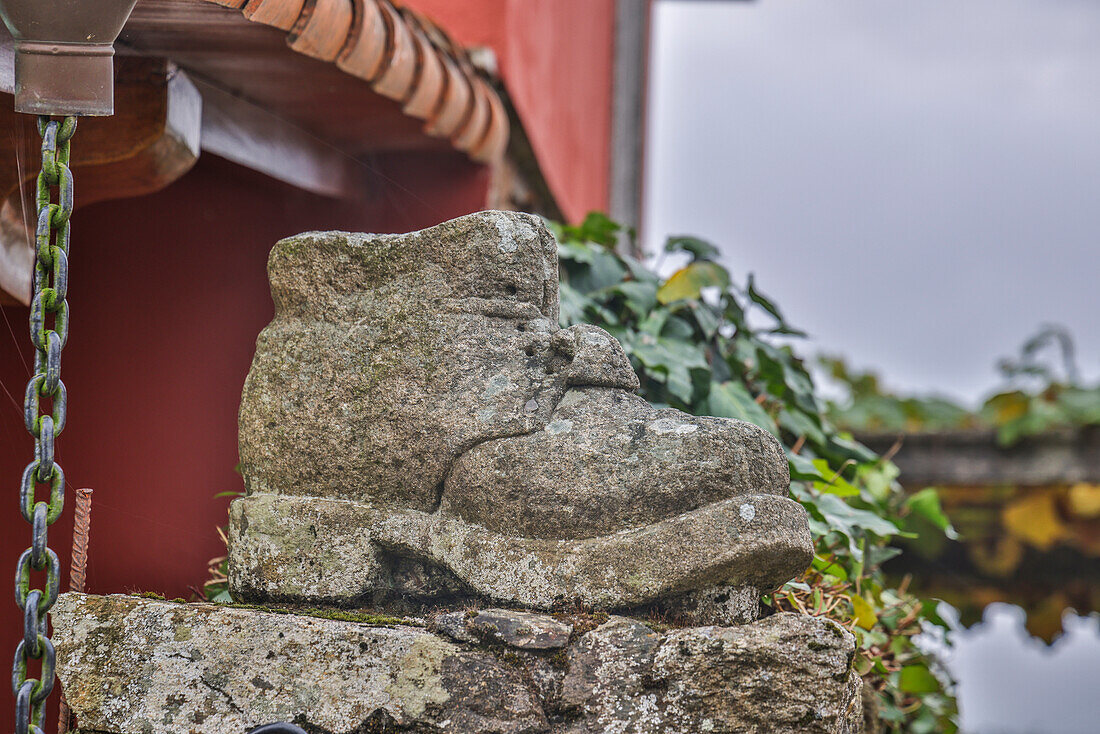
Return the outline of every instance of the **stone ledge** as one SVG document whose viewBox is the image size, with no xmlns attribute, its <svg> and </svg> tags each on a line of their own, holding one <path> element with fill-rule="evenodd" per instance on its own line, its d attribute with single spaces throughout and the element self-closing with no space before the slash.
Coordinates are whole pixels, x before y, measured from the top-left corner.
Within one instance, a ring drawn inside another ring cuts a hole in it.
<svg viewBox="0 0 1100 734">
<path fill-rule="evenodd" d="M 490 610 L 468 614 L 466 628 L 482 631 L 473 643 L 459 644 L 418 626 L 390 623 L 378 625 L 204 604 L 184 604 L 133 597 L 63 594 L 54 610 L 59 675 L 82 732 L 102 734 L 235 734 L 277 720 L 294 721 L 313 734 L 367 734 L 371 732 L 474 732 L 578 734 L 601 732 L 862 732 L 860 681 L 852 670 L 854 638 L 832 621 L 782 613 L 738 627 L 700 627 L 658 632 L 628 617 L 611 617 L 597 628 L 569 626 L 547 615 Z M 531 650 L 531 639 L 552 639 L 554 647 Z"/>
</svg>

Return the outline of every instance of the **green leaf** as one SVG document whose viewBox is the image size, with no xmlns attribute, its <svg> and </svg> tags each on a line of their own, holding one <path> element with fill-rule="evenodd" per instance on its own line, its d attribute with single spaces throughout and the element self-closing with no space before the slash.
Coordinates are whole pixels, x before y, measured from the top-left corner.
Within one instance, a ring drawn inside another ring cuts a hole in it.
<svg viewBox="0 0 1100 734">
<path fill-rule="evenodd" d="M 667 240 L 664 248 L 666 252 L 674 252 L 685 251 L 691 253 L 694 259 L 699 261 L 716 259 L 719 254 L 718 248 L 711 244 L 699 238 L 688 236 L 673 236 Z"/>
<path fill-rule="evenodd" d="M 657 305 L 657 287 L 655 283 L 651 282 L 626 281 L 611 286 L 598 293 L 610 296 L 616 295 L 622 297 L 627 307 L 639 318 L 646 317 Z"/>
<path fill-rule="evenodd" d="M 643 333 L 640 338 L 624 341 L 624 346 L 647 370 L 647 374 L 654 379 L 665 384 L 670 393 L 685 404 L 690 403 L 694 392 L 690 370 L 708 368 L 704 352 L 699 346 L 691 342 L 660 337 L 655 338 Z"/>
<path fill-rule="evenodd" d="M 918 664 L 903 667 L 900 672 L 898 687 L 904 692 L 917 694 L 922 693 L 932 693 L 940 690 L 940 683 L 925 665 Z"/>
<path fill-rule="evenodd" d="M 751 301 L 757 304 L 773 317 L 776 321 L 780 328 L 788 329 L 784 318 L 779 309 L 773 302 L 758 291 L 755 287 L 755 282 L 754 277 L 751 273 L 748 277 L 748 283 L 747 290 Z"/>
<path fill-rule="evenodd" d="M 690 264 L 673 274 L 657 292 L 657 297 L 660 303 L 665 304 L 684 299 L 699 299 L 702 288 L 711 287 L 727 288 L 730 281 L 728 272 L 718 264 L 707 261 L 699 261 Z"/>
<path fill-rule="evenodd" d="M 825 558 L 819 555 L 815 554 L 811 564 L 814 569 L 825 575 L 829 575 L 838 579 L 842 582 L 848 581 L 849 576 L 843 565 L 834 558 Z"/>
<path fill-rule="evenodd" d="M 843 497 L 859 496 L 860 490 L 844 479 L 838 471 L 833 470 L 826 459 L 814 459 L 813 463 L 825 479 L 813 483 L 815 490 Z"/>
<path fill-rule="evenodd" d="M 793 454 L 788 451 L 787 456 L 790 466 L 791 479 L 797 481 L 827 481 L 827 479 L 822 473 L 814 461 L 804 456 Z"/>
<path fill-rule="evenodd" d="M 589 241 L 598 243 L 606 247 L 613 247 L 616 243 L 616 234 L 623 228 L 619 224 L 613 221 L 605 214 L 593 210 L 587 214 L 585 219 L 576 231 L 580 238 Z"/>
<path fill-rule="evenodd" d="M 899 528 L 893 523 L 875 513 L 854 507 L 838 496 L 831 494 L 812 494 L 798 490 L 799 485 L 795 485 L 791 488 L 811 514 L 826 524 L 832 530 L 839 533 L 848 539 L 849 553 L 857 560 L 862 560 L 863 554 L 859 542 L 866 531 L 885 538 L 900 534 Z"/>
<path fill-rule="evenodd" d="M 559 287 L 559 322 L 561 326 L 566 327 L 571 325 L 585 322 L 585 312 L 593 303 L 590 299 L 563 282 Z"/>
<path fill-rule="evenodd" d="M 778 415 L 778 422 L 781 427 L 788 431 L 796 437 L 804 437 L 815 445 L 825 444 L 826 437 L 817 420 L 798 409 L 789 410 L 784 408 Z"/>
<path fill-rule="evenodd" d="M 700 302 L 691 312 L 704 337 L 709 340 L 715 337 L 721 326 L 721 322 L 718 315 L 714 313 L 710 306 Z"/>
<path fill-rule="evenodd" d="M 565 281 L 580 293 L 589 294 L 619 283 L 623 280 L 627 270 L 616 255 L 604 248 L 573 242 L 565 242 L 558 245 L 559 258 L 567 264 Z"/>
<path fill-rule="evenodd" d="M 774 434 L 778 433 L 777 426 L 770 416 L 753 398 L 746 388 L 740 383 L 731 381 L 722 383 L 712 383 L 708 401 L 708 413 L 715 416 L 739 419 L 747 421 L 767 430 Z"/>
<path fill-rule="evenodd" d="M 912 514 L 921 518 L 944 532 L 949 539 L 956 540 L 959 536 L 942 508 L 937 489 L 930 487 L 919 491 L 911 496 L 906 500 L 905 505 Z"/>
<path fill-rule="evenodd" d="M 651 336 L 656 337 L 660 335 L 671 313 L 667 308 L 659 308 L 652 311 L 643 319 L 637 324 L 637 330 Z"/>
</svg>

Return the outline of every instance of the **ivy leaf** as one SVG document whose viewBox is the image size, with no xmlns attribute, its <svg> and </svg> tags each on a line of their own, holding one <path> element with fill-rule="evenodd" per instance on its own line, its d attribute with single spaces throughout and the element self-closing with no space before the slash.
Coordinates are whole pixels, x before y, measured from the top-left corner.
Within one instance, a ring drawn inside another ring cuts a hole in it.
<svg viewBox="0 0 1100 734">
<path fill-rule="evenodd" d="M 900 672 L 898 686 L 903 691 L 909 693 L 930 693 L 940 690 L 939 682 L 926 666 L 921 664 L 903 666 Z"/>
<path fill-rule="evenodd" d="M 593 304 L 591 300 L 574 289 L 566 283 L 562 282 L 559 287 L 559 322 L 561 326 L 566 327 L 573 324 L 584 322 L 586 309 Z"/>
<path fill-rule="evenodd" d="M 834 435 L 829 437 L 826 443 L 829 449 L 841 455 L 845 460 L 850 459 L 858 463 L 871 463 L 878 460 L 878 456 L 865 446 L 849 438 L 838 435 Z"/>
<path fill-rule="evenodd" d="M 857 624 L 864 629 L 869 630 L 873 628 L 877 621 L 877 616 L 873 606 L 860 595 L 853 595 L 849 598 L 853 608 L 854 618 Z"/>
<path fill-rule="evenodd" d="M 699 303 L 696 307 L 691 309 L 691 312 L 694 317 L 696 323 L 707 340 L 713 339 L 718 332 L 721 325 L 719 318 L 712 310 L 711 307 L 703 303 Z"/>
<path fill-rule="evenodd" d="M 638 317 L 643 317 L 651 312 L 657 305 L 657 285 L 652 282 L 625 281 L 606 288 L 593 296 L 603 295 L 612 296 L 616 295 L 622 297 L 627 307 Z"/>
<path fill-rule="evenodd" d="M 712 383 L 708 400 L 709 415 L 744 420 L 754 424 L 774 434 L 778 434 L 778 429 L 773 419 L 753 398 L 746 388 L 741 383 L 729 381 L 722 383 Z"/>
<path fill-rule="evenodd" d="M 685 236 L 672 236 L 666 242 L 664 250 L 670 253 L 684 251 L 691 253 L 696 261 L 713 260 L 720 254 L 717 247 L 697 237 Z"/>
<path fill-rule="evenodd" d="M 820 445 L 826 442 L 825 435 L 818 423 L 812 417 L 797 409 L 793 410 L 783 409 L 778 416 L 778 422 L 781 427 L 788 431 L 796 437 L 804 437 L 815 445 Z"/>
<path fill-rule="evenodd" d="M 944 532 L 945 536 L 952 540 L 956 540 L 959 536 L 941 506 L 939 495 L 936 488 L 928 487 L 912 495 L 906 500 L 905 505 L 912 514 L 924 520 Z"/>
<path fill-rule="evenodd" d="M 756 289 L 754 275 L 750 274 L 748 278 L 748 282 L 747 291 L 751 301 L 757 304 L 776 320 L 778 327 L 782 329 L 789 329 L 784 318 L 779 309 L 772 301 L 762 294 Z"/>
<path fill-rule="evenodd" d="M 609 251 L 577 243 L 565 242 L 558 245 L 559 259 L 576 263 L 575 267 L 567 269 L 569 286 L 584 294 L 589 294 L 620 283 L 628 271 L 616 255 Z"/>
<path fill-rule="evenodd" d="M 700 261 L 691 263 L 673 274 L 657 292 L 657 297 L 660 303 L 665 304 L 684 299 L 698 299 L 703 288 L 711 287 L 728 288 L 730 281 L 729 273 L 721 266 L 709 261 Z"/>
<path fill-rule="evenodd" d="M 830 468 L 827 459 L 816 459 L 812 462 L 818 469 L 822 476 L 828 476 L 828 479 L 813 482 L 813 486 L 817 491 L 843 497 L 859 496 L 860 490 L 844 479 L 838 471 L 834 471 Z"/>
<path fill-rule="evenodd" d="M 807 457 L 791 453 L 788 449 L 787 456 L 790 466 L 791 479 L 795 481 L 828 481 L 826 477 L 821 472 L 816 463 Z"/>
<path fill-rule="evenodd" d="M 844 566 L 840 564 L 833 558 L 823 558 L 822 556 L 815 554 L 812 561 L 812 567 L 824 575 L 828 576 L 832 576 L 838 579 L 842 582 L 848 581 L 849 576 Z"/>
<path fill-rule="evenodd" d="M 649 375 L 659 382 L 663 382 L 671 394 L 686 404 L 690 403 L 694 392 L 690 371 L 694 369 L 707 369 L 708 365 L 701 348 L 690 342 L 659 337 L 655 338 L 645 335 L 640 339 L 631 340 L 624 344 L 630 354 L 634 355 L 647 369 L 654 371 Z"/>
<path fill-rule="evenodd" d="M 661 278 L 653 271 L 646 267 L 643 263 L 632 257 L 628 256 L 623 256 L 620 261 L 625 265 L 634 281 L 658 284 L 661 282 Z"/>
<path fill-rule="evenodd" d="M 610 219 L 607 215 L 597 211 L 591 211 L 586 216 L 582 224 L 575 230 L 581 239 L 597 243 L 606 247 L 615 247 L 617 233 L 622 230 L 622 226 Z"/>
<path fill-rule="evenodd" d="M 899 528 L 893 523 L 872 512 L 854 507 L 835 494 L 812 494 L 807 491 L 798 489 L 799 485 L 795 485 L 791 488 L 809 512 L 829 528 L 847 538 L 850 555 L 858 562 L 862 562 L 863 552 L 860 546 L 860 540 L 866 531 L 885 538 L 900 534 Z"/>
<path fill-rule="evenodd" d="M 636 328 L 639 332 L 656 337 L 660 335 L 671 313 L 668 309 L 660 308 L 652 311 L 639 321 Z"/>
</svg>

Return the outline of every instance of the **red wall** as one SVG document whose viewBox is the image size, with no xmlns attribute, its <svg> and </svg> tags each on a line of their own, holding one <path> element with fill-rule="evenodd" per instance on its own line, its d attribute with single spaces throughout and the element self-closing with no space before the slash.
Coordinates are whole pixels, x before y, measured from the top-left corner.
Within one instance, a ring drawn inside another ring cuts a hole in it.
<svg viewBox="0 0 1100 734">
<path fill-rule="evenodd" d="M 528 134 L 543 171 L 567 219 L 578 222 L 591 209 L 608 209 L 615 0 L 404 0 L 406 4 L 432 18 L 466 46 L 489 46 L 495 51 L 502 76 Z M 648 5 L 639 1 L 639 13 Z"/>
<path fill-rule="evenodd" d="M 73 329 L 63 358 L 63 377 L 70 394 L 68 428 L 58 440 L 58 457 L 67 478 L 66 513 L 50 531 L 50 545 L 61 555 L 65 591 L 67 584 L 74 487 L 94 487 L 88 587 L 95 594 L 140 590 L 185 597 L 204 580 L 206 560 L 224 551 L 214 527 L 224 523 L 228 500 L 213 495 L 242 488 L 237 474 L 236 411 L 257 335 L 273 312 L 264 270 L 268 251 L 279 238 L 307 230 L 408 231 L 482 208 L 487 195 L 487 171 L 455 153 L 375 159 L 364 171 L 373 184 L 369 202 L 343 203 L 311 196 L 208 155 L 192 172 L 163 192 L 142 198 L 99 204 L 78 210 L 73 218 L 70 297 Z M 0 308 L 0 479 L 9 490 L 0 513 L 0 560 L 13 576 L 16 559 L 29 544 L 31 530 L 18 513 L 17 484 L 34 446 L 22 423 L 22 399 L 31 361 L 26 308 Z M 15 604 L 0 604 L 0 651 L 10 657 L 20 637 L 21 621 Z M 13 720 L 12 696 L 0 693 L 0 727 Z"/>
</svg>

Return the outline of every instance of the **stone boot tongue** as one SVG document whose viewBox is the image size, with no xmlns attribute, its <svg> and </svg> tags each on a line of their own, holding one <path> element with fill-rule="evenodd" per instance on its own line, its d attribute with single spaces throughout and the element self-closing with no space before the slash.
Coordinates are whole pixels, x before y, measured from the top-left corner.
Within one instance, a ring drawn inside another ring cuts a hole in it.
<svg viewBox="0 0 1100 734">
<path fill-rule="evenodd" d="M 461 456 L 447 478 L 441 512 L 504 534 L 547 539 L 587 538 L 649 525 L 734 496 L 768 494 L 786 497 L 789 481 L 787 461 L 776 439 L 765 431 L 744 421 L 692 416 L 673 409 L 659 410 L 624 390 L 580 387 L 566 393 L 545 428 L 528 435 L 498 439 L 478 445 Z"/>
</svg>

